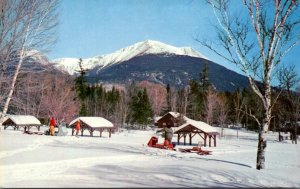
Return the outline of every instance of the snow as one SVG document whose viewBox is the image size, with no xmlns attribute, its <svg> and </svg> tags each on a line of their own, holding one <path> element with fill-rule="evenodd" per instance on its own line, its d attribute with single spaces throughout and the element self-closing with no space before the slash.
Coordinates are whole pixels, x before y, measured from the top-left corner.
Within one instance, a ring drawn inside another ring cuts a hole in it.
<svg viewBox="0 0 300 189">
<path fill-rule="evenodd" d="M 207 57 L 196 51 L 190 47 L 180 47 L 182 48 L 172 46 L 158 41 L 150 40 L 146 40 L 121 49 L 113 53 L 104 55 L 97 56 L 90 58 L 82 59 L 83 68 L 87 69 L 91 69 L 96 66 L 100 66 L 100 70 L 101 69 L 111 65 L 121 62 L 132 59 L 133 57 L 140 56 L 146 54 L 169 54 L 184 55 L 188 56 L 201 58 L 208 59 Z M 54 66 L 58 68 L 67 72 L 72 75 L 78 71 L 79 67 L 78 63 L 80 58 L 61 58 L 53 60 Z"/>
<path fill-rule="evenodd" d="M 201 130 L 207 133 L 213 133 L 218 131 L 213 127 L 210 125 L 206 123 L 201 121 L 197 121 L 189 118 L 185 116 L 183 116 L 183 118 L 185 122 L 184 124 L 179 126 L 175 128 L 174 127 L 174 132 L 178 131 L 184 128 L 189 125 L 192 125 Z M 177 118 L 181 115 L 180 114 L 179 112 L 173 112 L 171 111 L 167 113 L 160 117 L 156 118 L 156 122 L 167 115 L 168 114 L 169 114 L 175 118 Z"/>
<path fill-rule="evenodd" d="M 173 111 L 169 112 L 162 116 L 163 117 L 168 114 L 171 114 L 174 118 L 178 118 L 180 115 L 180 113 L 178 112 L 171 112 Z M 186 116 L 183 117 L 186 118 Z"/>
<path fill-rule="evenodd" d="M 134 130 L 121 130 L 108 138 L 108 132 L 103 132 L 103 137 L 89 137 L 89 132 L 85 131 L 84 136 L 76 137 L 70 135 L 66 136 L 31 135 L 25 134 L 21 131 L 14 131 L 13 129 L 1 130 L 0 135 L 0 188 L 25 187 L 57 187 L 66 188 L 81 187 L 85 188 L 92 187 L 189 187 L 291 187 L 300 188 L 299 176 L 300 166 L 299 158 L 300 152 L 300 145 L 293 144 L 289 141 L 278 142 L 278 133 L 269 133 L 266 154 L 266 169 L 257 171 L 255 167 L 257 147 L 257 133 L 240 130 L 237 137 L 237 130 L 224 128 L 224 138 L 217 137 L 217 147 L 201 147 L 212 151 L 212 155 L 203 156 L 192 153 L 186 153 L 147 147 L 147 143 L 152 136 L 157 136 L 160 143 L 164 142 L 162 138 L 155 134 L 156 129 L 144 131 Z M 184 146 L 180 144 L 175 148 L 191 148 L 191 146 Z M 193 137 L 193 146 L 197 145 L 198 141 Z M 177 136 L 175 134 L 172 142 L 176 141 Z M 45 130 L 49 127 L 41 127 Z"/>
<path fill-rule="evenodd" d="M 213 127 L 204 122 L 200 121 L 196 121 L 188 118 L 185 116 L 184 117 L 184 121 L 185 119 L 186 123 L 182 125 L 175 129 L 175 131 L 178 131 L 184 128 L 189 125 L 192 125 L 197 128 L 207 133 L 214 133 L 218 131 Z"/>
<path fill-rule="evenodd" d="M 17 125 L 41 125 L 41 122 L 35 117 L 31 115 L 8 115 L 6 116 L 5 117 L 3 123 L 7 121 L 9 119 L 10 119 Z"/>
<path fill-rule="evenodd" d="M 79 121 L 80 119 L 80 121 L 85 123 L 93 128 L 109 127 L 113 127 L 114 126 L 111 122 L 106 119 L 102 117 L 79 117 L 75 119 L 70 122 L 69 125 L 72 125 L 76 123 L 78 119 Z"/>
</svg>

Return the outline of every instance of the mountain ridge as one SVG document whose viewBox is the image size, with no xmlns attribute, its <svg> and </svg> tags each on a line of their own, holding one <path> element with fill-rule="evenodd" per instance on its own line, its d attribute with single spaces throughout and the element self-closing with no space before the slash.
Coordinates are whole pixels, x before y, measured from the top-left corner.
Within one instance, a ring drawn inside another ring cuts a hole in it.
<svg viewBox="0 0 300 189">
<path fill-rule="evenodd" d="M 215 89 L 221 91 L 228 91 L 232 92 L 238 89 L 241 89 L 249 87 L 249 82 L 247 77 L 225 67 L 210 60 L 200 53 L 189 47 L 176 47 L 152 40 L 146 40 L 124 48 L 109 54 L 97 56 L 91 58 L 83 59 L 82 65 L 86 72 L 86 76 L 88 83 L 121 84 L 128 84 L 134 81 L 144 81 L 144 80 L 165 85 L 169 84 L 177 88 L 181 88 L 189 84 L 190 80 L 199 80 L 199 74 L 204 67 L 205 63 L 208 67 L 208 77 Z M 79 71 L 79 59 L 73 58 L 66 58 L 64 59 L 57 59 L 53 66 L 60 70 L 63 70 L 72 75 L 76 74 L 76 71 Z"/>
<path fill-rule="evenodd" d="M 181 88 L 189 84 L 191 80 L 199 80 L 199 74 L 207 63 L 209 81 L 212 83 L 216 90 L 223 91 L 228 91 L 232 92 L 239 88 L 239 89 L 246 88 L 250 85 L 247 77 L 233 71 L 211 61 L 206 59 L 194 57 L 179 55 L 166 56 L 163 54 L 147 54 L 149 55 L 138 56 L 124 62 L 110 66 L 99 71 L 97 67 L 88 71 L 86 76 L 89 83 L 103 83 L 129 84 L 133 81 L 138 82 L 146 80 L 148 81 L 165 85 L 169 84 L 177 88 Z"/>
<path fill-rule="evenodd" d="M 158 41 L 150 40 L 139 42 L 121 49 L 109 54 L 100 55 L 90 58 L 82 59 L 82 64 L 85 69 L 92 69 L 97 66 L 99 70 L 108 66 L 129 60 L 137 56 L 141 56 L 147 54 L 165 54 L 186 55 L 188 56 L 209 59 L 203 55 L 190 47 L 175 47 Z M 54 65 L 58 69 L 68 72 L 70 75 L 74 75 L 79 68 L 78 61 L 79 63 L 79 58 L 58 58 L 60 59 L 55 59 L 51 61 Z"/>
</svg>

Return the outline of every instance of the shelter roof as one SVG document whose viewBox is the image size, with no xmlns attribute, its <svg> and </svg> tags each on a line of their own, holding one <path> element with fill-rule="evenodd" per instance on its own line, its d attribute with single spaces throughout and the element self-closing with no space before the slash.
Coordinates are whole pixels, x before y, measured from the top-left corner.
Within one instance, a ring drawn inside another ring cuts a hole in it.
<svg viewBox="0 0 300 189">
<path fill-rule="evenodd" d="M 196 121 L 188 118 L 184 116 L 184 120 L 187 122 L 177 128 L 175 128 L 175 133 L 182 132 L 187 132 L 191 130 L 191 126 L 195 127 L 192 129 L 197 129 L 209 134 L 219 134 L 216 129 L 211 126 L 208 124 L 204 122 L 200 121 Z"/>
<path fill-rule="evenodd" d="M 113 123 L 112 123 L 106 119 L 102 117 L 79 117 L 75 119 L 68 124 L 71 125 L 75 125 L 78 120 L 79 120 L 90 127 L 95 128 L 110 128 L 114 127 Z"/>
<path fill-rule="evenodd" d="M 3 122 L 3 125 L 7 124 L 11 121 L 12 122 L 16 125 L 41 125 L 41 123 L 35 116 L 29 115 L 6 115 Z"/>
<path fill-rule="evenodd" d="M 170 114 L 172 117 L 177 118 L 180 116 L 180 113 L 176 112 L 173 112 L 171 111 L 167 113 L 162 116 L 158 116 L 155 121 L 157 122 L 158 121 L 163 118 L 167 115 Z"/>
<path fill-rule="evenodd" d="M 158 116 L 154 118 L 154 122 L 157 122 L 160 118 L 161 120 L 162 116 Z"/>
</svg>

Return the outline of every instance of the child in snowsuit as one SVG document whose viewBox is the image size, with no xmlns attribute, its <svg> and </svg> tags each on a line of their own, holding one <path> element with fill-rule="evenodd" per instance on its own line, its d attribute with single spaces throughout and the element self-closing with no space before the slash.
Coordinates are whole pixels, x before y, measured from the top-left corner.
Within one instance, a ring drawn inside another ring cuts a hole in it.
<svg viewBox="0 0 300 189">
<path fill-rule="evenodd" d="M 55 132 L 55 125 L 56 125 L 54 117 L 52 117 L 50 123 L 50 135 L 53 136 L 54 136 Z"/>
<path fill-rule="evenodd" d="M 76 128 L 75 126 L 76 132 L 76 136 L 78 136 L 80 129 L 80 120 L 78 120 L 76 124 Z"/>
</svg>

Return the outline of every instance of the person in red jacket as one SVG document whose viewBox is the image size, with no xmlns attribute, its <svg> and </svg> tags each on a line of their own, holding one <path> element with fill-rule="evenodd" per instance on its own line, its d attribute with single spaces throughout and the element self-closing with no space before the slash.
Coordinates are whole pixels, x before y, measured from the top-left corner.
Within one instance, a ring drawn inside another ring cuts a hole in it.
<svg viewBox="0 0 300 189">
<path fill-rule="evenodd" d="M 80 130 L 80 120 L 78 120 L 76 124 L 76 128 L 75 126 L 76 131 L 76 135 L 77 137 Z"/>
<path fill-rule="evenodd" d="M 54 117 L 51 117 L 50 124 L 50 135 L 53 136 L 54 136 L 55 131 L 55 127 L 56 123 Z"/>
</svg>

